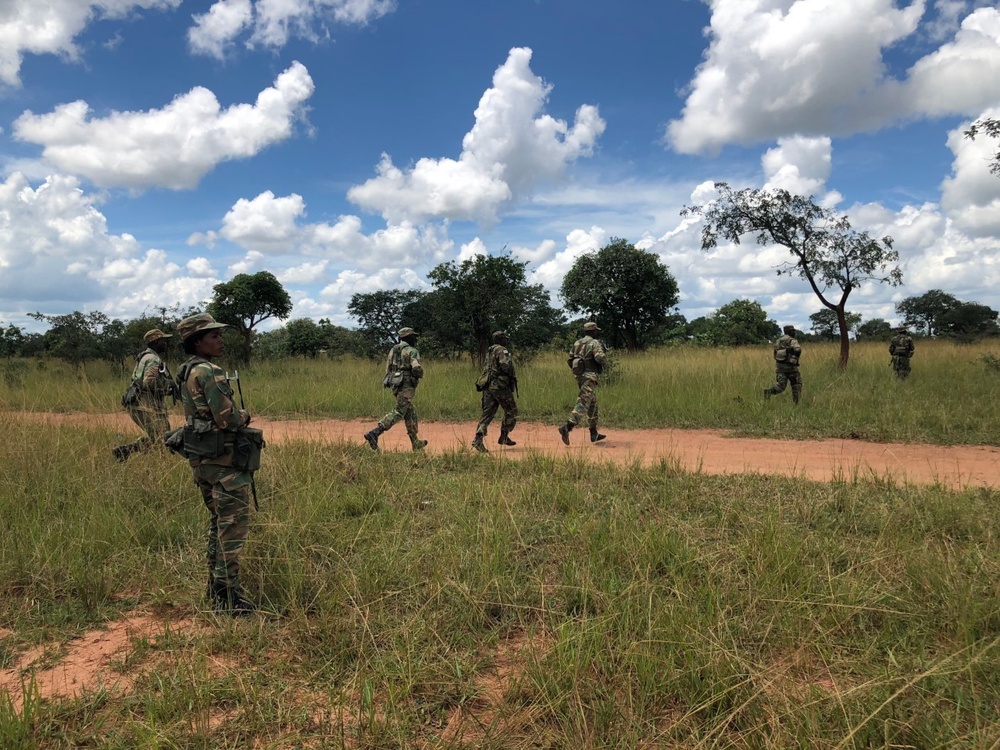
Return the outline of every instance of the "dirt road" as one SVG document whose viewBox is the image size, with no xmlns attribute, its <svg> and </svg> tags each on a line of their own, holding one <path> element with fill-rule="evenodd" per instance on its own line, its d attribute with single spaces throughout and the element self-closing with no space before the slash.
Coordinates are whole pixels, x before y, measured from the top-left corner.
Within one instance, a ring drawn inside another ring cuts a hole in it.
<svg viewBox="0 0 1000 750">
<path fill-rule="evenodd" d="M 968 486 L 996 486 L 1000 481 L 1000 448 L 984 446 L 942 446 L 833 439 L 807 441 L 728 437 L 723 431 L 667 429 L 623 430 L 604 428 L 608 439 L 591 445 L 586 428 L 573 431 L 569 448 L 562 444 L 555 426 L 522 422 L 512 435 L 518 446 L 502 448 L 495 443 L 499 430 L 494 423 L 486 442 L 493 458 L 517 459 L 533 452 L 626 463 L 637 461 L 647 466 L 663 459 L 686 470 L 717 474 L 753 473 L 793 475 L 822 481 L 855 476 L 889 478 L 901 483 L 932 484 L 958 489 Z M 275 420 L 255 419 L 254 425 L 265 430 L 269 442 L 296 439 L 335 442 L 343 440 L 363 444 L 362 434 L 373 426 L 373 421 L 341 420 Z M 475 423 L 423 423 L 420 427 L 420 436 L 428 440 L 430 453 L 468 449 L 475 430 Z M 17 412 L 8 414 L 7 418 L 28 418 L 39 421 L 90 423 L 101 421 L 120 429 L 124 435 L 139 435 L 125 414 L 46 414 Z M 409 451 L 409 445 L 403 424 L 399 424 L 379 439 L 384 451 Z"/>
</svg>

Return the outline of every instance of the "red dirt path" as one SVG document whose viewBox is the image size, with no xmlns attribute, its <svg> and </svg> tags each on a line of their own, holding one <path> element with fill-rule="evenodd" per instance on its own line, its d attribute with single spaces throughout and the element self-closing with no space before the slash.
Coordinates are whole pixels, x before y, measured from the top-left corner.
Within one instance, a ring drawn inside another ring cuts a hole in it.
<svg viewBox="0 0 1000 750">
<path fill-rule="evenodd" d="M 518 446 L 502 448 L 496 444 L 499 424 L 494 422 L 486 441 L 491 456 L 516 459 L 533 452 L 623 463 L 639 462 L 648 465 L 665 460 L 685 470 L 716 474 L 756 473 L 800 476 L 824 482 L 839 478 L 871 477 L 915 484 L 938 484 L 952 489 L 981 486 L 991 487 L 1000 483 L 1000 448 L 988 446 L 940 446 L 923 444 L 881 443 L 845 439 L 793 440 L 731 437 L 719 430 L 660 429 L 628 430 L 602 428 L 609 435 L 605 441 L 591 445 L 586 428 L 572 431 L 570 447 L 563 445 L 555 426 L 532 423 L 520 423 L 512 436 Z M 345 441 L 364 444 L 362 434 L 374 425 L 374 421 L 344 420 L 254 420 L 254 426 L 264 429 L 267 440 L 274 442 L 295 439 L 329 442 Z M 427 450 L 433 453 L 469 448 L 476 424 L 421 422 L 419 435 L 430 442 Z M 47 414 L 18 412 L 5 415 L 61 423 L 71 422 L 92 424 L 98 421 L 117 427 L 125 435 L 139 435 L 125 414 Z M 409 451 L 409 444 L 403 424 L 398 424 L 379 439 L 385 451 Z"/>
</svg>

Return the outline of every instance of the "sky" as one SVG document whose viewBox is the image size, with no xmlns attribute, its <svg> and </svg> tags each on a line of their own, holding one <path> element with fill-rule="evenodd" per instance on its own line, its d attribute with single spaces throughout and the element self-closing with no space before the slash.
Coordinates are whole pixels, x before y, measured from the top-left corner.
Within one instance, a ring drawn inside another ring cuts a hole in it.
<svg viewBox="0 0 1000 750">
<path fill-rule="evenodd" d="M 988 172 L 997 141 L 962 134 L 979 117 L 1000 117 L 1000 7 L 978 0 L 236 0 L 0 0 L 0 322 L 38 331 L 28 313 L 100 312 L 126 320 L 169 307 L 199 307 L 237 273 L 272 272 L 294 300 L 292 318 L 326 319 L 353 328 L 346 308 L 353 294 L 389 289 L 430 289 L 426 272 L 443 262 L 510 253 L 561 307 L 559 286 L 576 259 L 620 237 L 660 257 L 680 286 L 679 312 L 694 320 L 735 299 L 755 299 L 777 322 L 805 329 L 821 305 L 802 279 L 775 274 L 788 250 L 746 242 L 702 251 L 700 222 L 680 210 L 712 201 L 715 181 L 737 188 L 784 188 L 847 216 L 855 229 L 895 240 L 904 286 L 868 284 L 851 293 L 847 310 L 896 322 L 895 302 L 935 288 L 1000 310 L 1000 178 Z"/>
</svg>

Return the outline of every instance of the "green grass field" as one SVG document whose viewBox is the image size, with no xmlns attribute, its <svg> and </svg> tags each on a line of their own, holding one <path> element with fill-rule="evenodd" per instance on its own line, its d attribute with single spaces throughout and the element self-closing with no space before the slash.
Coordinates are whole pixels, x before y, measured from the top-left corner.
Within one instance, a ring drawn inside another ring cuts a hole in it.
<svg viewBox="0 0 1000 750">
<path fill-rule="evenodd" d="M 111 428 L 60 429 L 17 417 L 21 410 L 112 411 L 122 383 L 95 369 L 78 379 L 57 364 L 4 386 L 0 406 L 11 412 L 0 447 L 0 668 L 10 668 L 31 647 L 60 643 L 140 609 L 176 625 L 137 640 L 116 668 L 135 682 L 127 692 L 93 689 L 72 700 L 41 700 L 30 690 L 20 712 L 0 696 L 0 747 L 203 748 L 990 748 L 1000 741 L 1000 507 L 996 489 L 949 490 L 858 478 L 823 484 L 795 478 L 692 475 L 670 464 L 620 467 L 538 456 L 511 462 L 472 453 L 377 454 L 360 445 L 297 442 L 268 446 L 258 481 L 261 503 L 243 559 L 245 586 L 270 614 L 242 621 L 223 620 L 203 610 L 203 544 L 206 515 L 184 462 L 165 454 L 141 455 L 122 466 L 110 460 Z M 805 403 L 793 410 L 788 394 L 765 404 L 757 395 L 770 376 L 766 351 L 669 350 L 620 361 L 617 378 L 600 395 L 608 423 L 617 426 L 714 426 L 751 434 L 829 435 L 852 429 L 878 439 L 996 444 L 997 377 L 980 359 L 990 348 L 919 343 L 911 380 L 894 383 L 882 347 L 855 347 L 847 374 L 836 372 L 832 346 L 807 349 Z M 257 366 L 243 375 L 253 410 L 268 415 L 374 417 L 388 405 L 376 364 L 350 361 Z M 417 398 L 423 419 L 475 419 L 474 367 L 432 362 Z M 553 355 L 524 365 L 521 406 L 529 419 L 559 421 L 574 395 L 565 364 Z M 449 388 L 469 391 L 468 401 L 448 396 Z"/>
</svg>

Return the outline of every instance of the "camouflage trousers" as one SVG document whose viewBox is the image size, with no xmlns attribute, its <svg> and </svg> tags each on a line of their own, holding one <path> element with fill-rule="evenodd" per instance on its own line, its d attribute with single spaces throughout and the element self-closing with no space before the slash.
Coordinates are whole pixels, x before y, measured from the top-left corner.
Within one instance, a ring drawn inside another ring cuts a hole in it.
<svg viewBox="0 0 1000 750">
<path fill-rule="evenodd" d="M 163 438 L 170 428 L 168 415 L 166 407 L 162 400 L 143 396 L 138 404 L 129 408 L 130 419 L 146 433 L 144 437 L 140 438 L 129 446 L 132 452 L 144 451 L 156 446 L 162 445 Z"/>
<path fill-rule="evenodd" d="M 892 356 L 892 366 L 895 374 L 898 379 L 904 379 L 911 373 L 910 361 L 910 357 L 900 356 Z"/>
<path fill-rule="evenodd" d="M 795 403 L 799 402 L 801 396 L 803 385 L 802 379 L 799 371 L 796 369 L 789 371 L 776 371 L 776 383 L 765 391 L 770 395 L 776 395 L 782 393 L 786 388 L 789 383 L 791 384 L 792 396 Z"/>
<path fill-rule="evenodd" d="M 598 384 L 597 376 L 588 373 L 577 377 L 577 382 L 580 388 L 576 403 L 568 421 L 577 427 L 586 416 L 589 428 L 593 430 L 597 429 L 599 416 L 599 409 L 596 391 Z"/>
<path fill-rule="evenodd" d="M 201 492 L 205 504 L 210 513 L 206 559 L 212 579 L 217 583 L 238 588 L 239 582 L 239 557 L 245 544 L 249 529 L 250 489 L 252 474 L 238 471 L 231 467 L 207 464 L 192 467 L 195 483 Z"/>
<path fill-rule="evenodd" d="M 505 433 L 512 432 L 517 423 L 518 409 L 512 392 L 508 389 L 501 389 L 493 390 L 487 389 L 482 392 L 482 414 L 475 434 L 485 436 L 488 432 L 488 427 L 495 417 L 498 409 L 502 408 L 504 413 L 501 430 Z"/>
<path fill-rule="evenodd" d="M 412 446 L 418 443 L 418 417 L 413 403 L 416 387 L 402 387 L 394 390 L 396 398 L 396 407 L 384 416 L 379 423 L 384 430 L 388 430 L 399 421 L 403 421 Z"/>
</svg>

